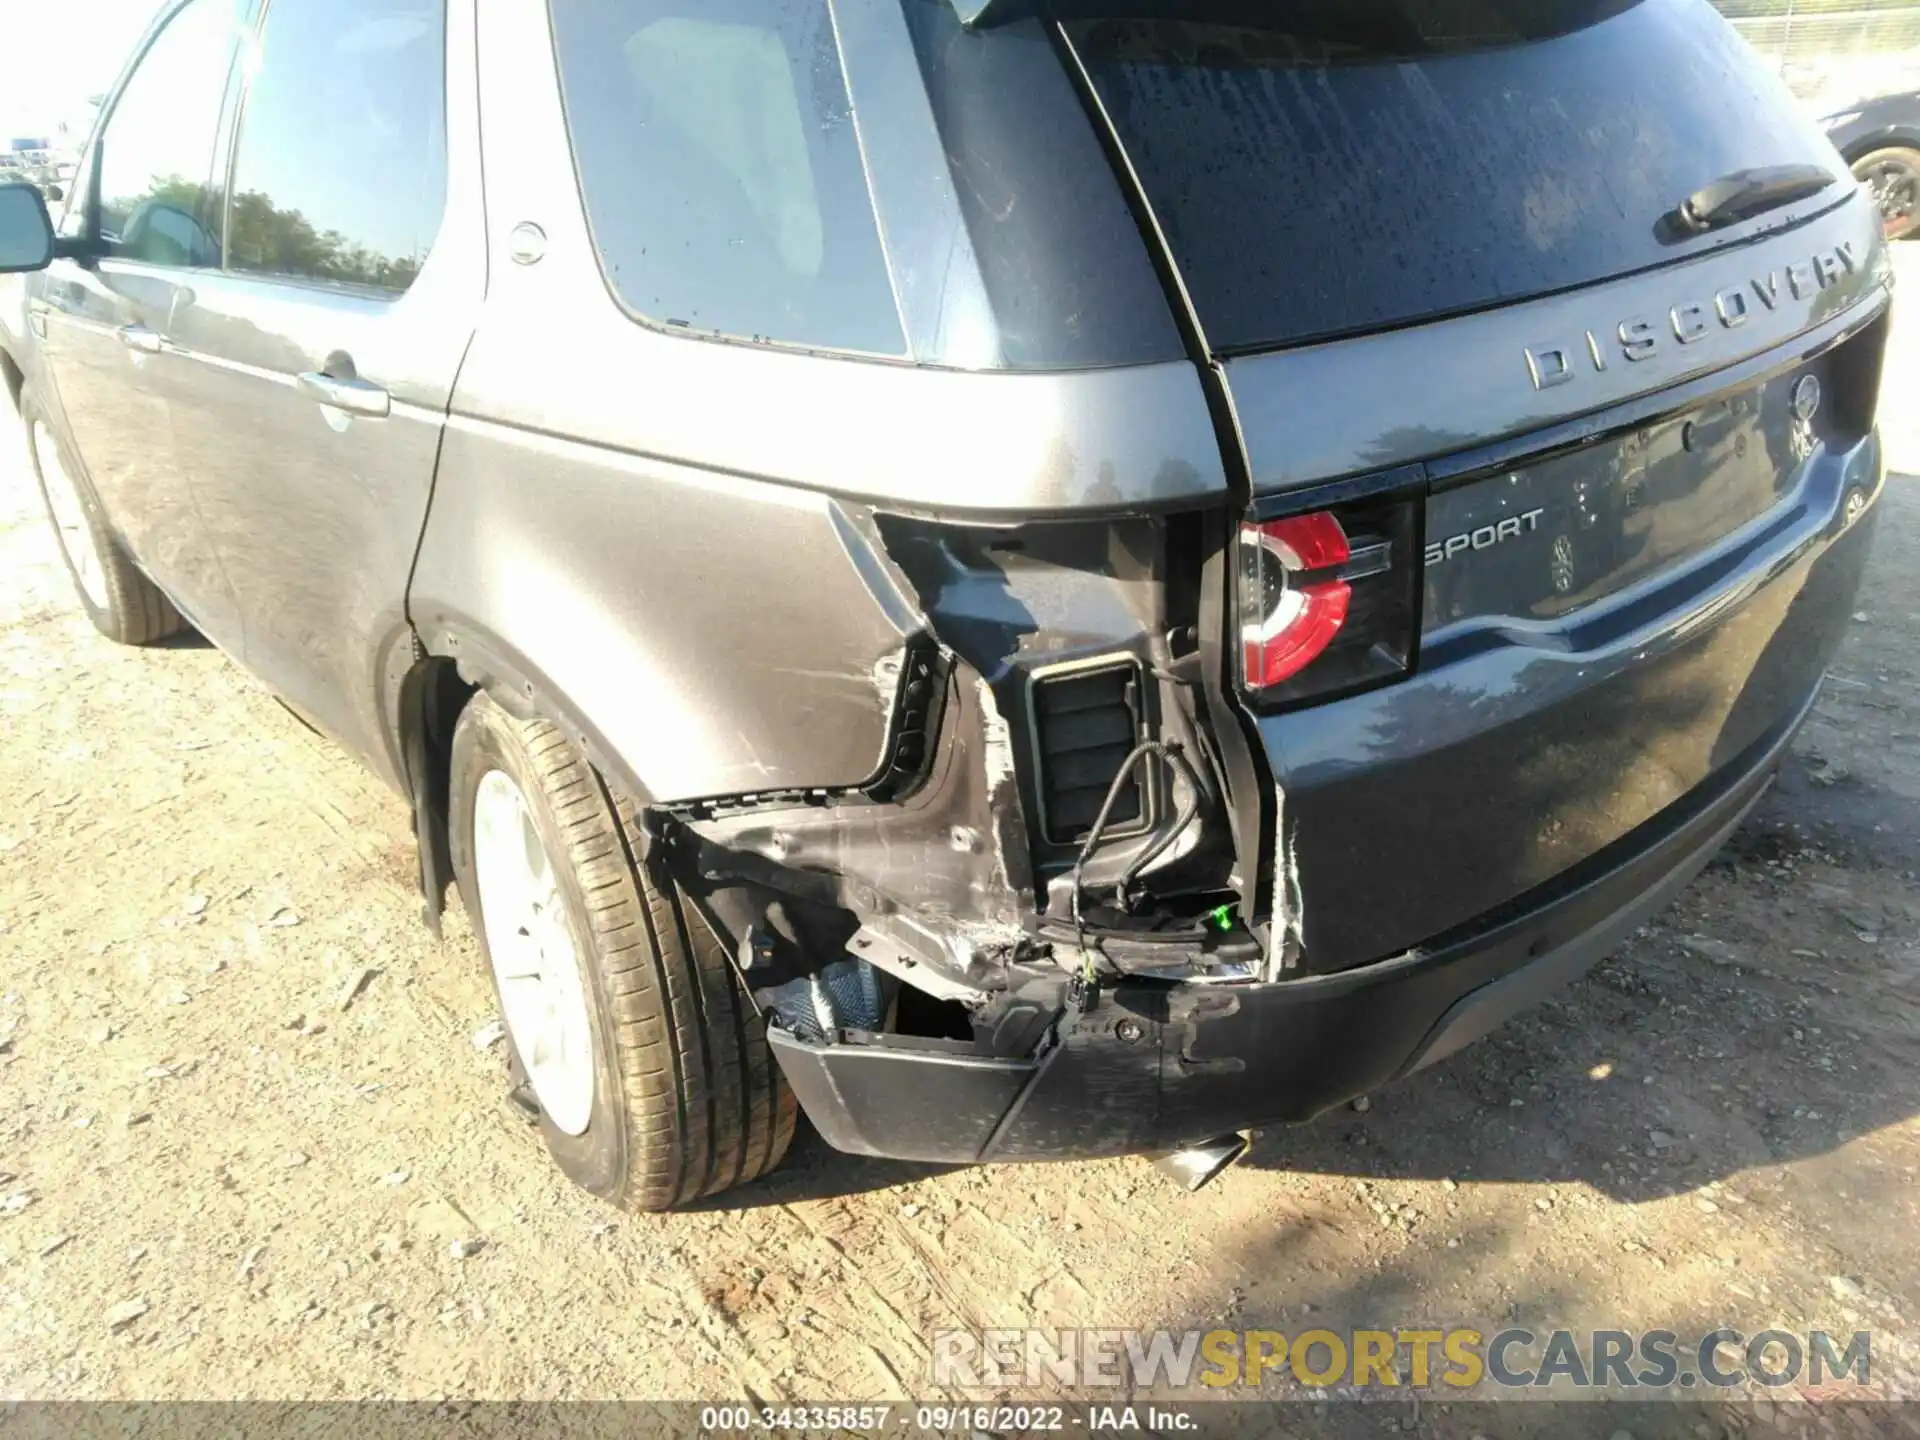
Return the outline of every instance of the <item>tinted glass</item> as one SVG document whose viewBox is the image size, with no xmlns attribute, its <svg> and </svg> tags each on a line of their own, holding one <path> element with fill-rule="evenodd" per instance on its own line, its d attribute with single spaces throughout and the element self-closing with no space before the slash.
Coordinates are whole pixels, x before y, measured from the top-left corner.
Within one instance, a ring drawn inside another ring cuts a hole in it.
<svg viewBox="0 0 1920 1440">
<path fill-rule="evenodd" d="M 1254 29 L 1166 20 L 1077 22 L 1070 28 L 1165 230 L 1211 341 L 1223 351 L 1275 346 L 1503 304 L 1667 263 L 1728 242 L 1725 233 L 1677 242 L 1659 224 L 1688 194 L 1737 169 L 1808 161 L 1842 170 L 1826 142 L 1705 0 L 1427 0 L 1303 0 L 1276 10 L 1288 20 Z"/>
<path fill-rule="evenodd" d="M 240 25 L 238 0 L 195 0 L 167 23 L 143 56 L 113 108 L 97 150 L 100 204 L 97 230 L 108 253 L 169 266 L 218 265 L 217 223 L 207 188 L 223 98 Z"/>
<path fill-rule="evenodd" d="M 981 32 L 964 28 L 950 0 L 902 0 L 950 180 L 979 267 L 1000 352 L 999 363 L 1007 368 L 1062 369 L 1180 360 L 1186 353 L 1144 243 L 1078 96 L 1042 25 L 1030 20 Z M 896 216 L 876 163 L 874 173 L 895 268 L 945 280 L 952 238 L 919 221 L 930 206 Z M 933 352 L 915 358 L 939 363 L 947 357 Z M 940 282 L 943 297 L 958 288 Z M 875 147 L 869 127 L 869 161 Z"/>
<path fill-rule="evenodd" d="M 553 0 L 552 11 L 574 156 L 604 271 L 626 306 L 654 320 L 695 331 L 898 356 L 906 348 L 879 241 L 826 0 Z"/>
<path fill-rule="evenodd" d="M 228 232 L 229 266 L 237 270 L 394 292 L 406 290 L 423 264 L 438 228 L 445 201 L 444 0 L 273 0 L 267 13 L 260 60 L 246 97 L 235 161 Z"/>
</svg>

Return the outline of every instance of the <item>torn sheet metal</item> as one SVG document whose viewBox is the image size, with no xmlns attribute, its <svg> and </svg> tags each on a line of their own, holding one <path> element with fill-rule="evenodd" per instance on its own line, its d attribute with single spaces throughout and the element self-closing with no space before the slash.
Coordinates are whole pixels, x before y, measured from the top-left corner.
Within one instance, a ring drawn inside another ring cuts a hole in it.
<svg viewBox="0 0 1920 1440">
<path fill-rule="evenodd" d="M 962 669 L 947 682 L 943 741 L 921 785 L 891 805 L 861 800 L 688 819 L 687 826 L 700 843 L 696 863 L 706 884 L 754 883 L 846 909 L 937 980 L 921 988 L 982 992 L 1004 985 L 1005 961 L 1026 936 L 1021 923 L 1032 887 L 1025 830 L 1010 739 L 990 688 L 972 671 Z"/>
<path fill-rule="evenodd" d="M 1276 836 L 1273 891 L 1265 977 L 1269 982 L 1280 979 L 1299 967 L 1304 950 L 1304 906 L 1297 855 L 1297 827 L 1290 826 L 1284 787 L 1275 786 L 1275 818 Z"/>
</svg>

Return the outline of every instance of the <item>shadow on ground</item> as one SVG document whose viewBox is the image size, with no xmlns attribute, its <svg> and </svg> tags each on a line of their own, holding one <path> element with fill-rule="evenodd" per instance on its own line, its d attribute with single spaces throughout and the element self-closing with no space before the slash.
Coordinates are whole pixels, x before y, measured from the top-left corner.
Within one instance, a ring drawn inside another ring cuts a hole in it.
<svg viewBox="0 0 1920 1440">
<path fill-rule="evenodd" d="M 173 635 L 156 642 L 149 648 L 179 651 L 202 650 L 213 649 L 212 642 L 191 626 L 187 625 Z"/>
<path fill-rule="evenodd" d="M 773 1175 L 752 1185 L 736 1189 L 685 1208 L 694 1211 L 729 1212 L 841 1198 L 897 1188 L 942 1175 L 963 1167 L 856 1156 L 837 1151 L 818 1135 L 802 1115 L 787 1159 Z"/>
</svg>

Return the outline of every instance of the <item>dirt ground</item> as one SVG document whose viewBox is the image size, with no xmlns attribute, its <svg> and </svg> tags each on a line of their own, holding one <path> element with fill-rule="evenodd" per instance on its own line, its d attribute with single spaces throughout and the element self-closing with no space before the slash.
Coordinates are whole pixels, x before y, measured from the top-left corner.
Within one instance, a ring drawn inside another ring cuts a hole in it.
<svg viewBox="0 0 1920 1440">
<path fill-rule="evenodd" d="M 94 636 L 75 606 L 7 415 L 0 423 L 0 1397 L 624 1397 L 895 1398 L 928 1393 L 930 1336 L 946 1327 L 1462 1324 L 1873 1331 L 1876 1390 L 1920 1395 L 1920 778 L 1920 326 L 1898 331 L 1886 410 L 1896 469 L 1857 622 L 1780 787 L 1685 899 L 1564 996 L 1434 1071 L 1308 1126 L 1262 1133 L 1248 1161 L 1195 1198 L 1177 1193 L 1142 1161 L 950 1170 L 849 1159 L 805 1134 L 781 1175 L 698 1214 L 627 1219 L 566 1186 L 506 1100 L 501 1057 L 472 1039 L 492 1015 L 491 990 L 463 919 L 438 944 L 419 924 L 406 815 L 398 801 L 206 647 L 121 650 Z M 1920 283 L 1920 245 L 1900 263 Z"/>
</svg>

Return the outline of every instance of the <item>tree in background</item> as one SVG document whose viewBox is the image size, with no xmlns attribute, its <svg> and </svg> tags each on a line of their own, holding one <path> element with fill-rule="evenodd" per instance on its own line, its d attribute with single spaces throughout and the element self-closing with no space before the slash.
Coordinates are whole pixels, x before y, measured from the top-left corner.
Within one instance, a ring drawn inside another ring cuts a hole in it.
<svg viewBox="0 0 1920 1440">
<path fill-rule="evenodd" d="M 334 230 L 318 230 L 300 210 L 278 208 L 264 192 L 246 191 L 234 196 L 228 219 L 228 263 L 238 271 L 290 275 L 330 283 L 398 292 L 406 289 L 420 270 L 419 256 L 392 257 L 378 253 Z M 207 265 L 219 263 L 217 236 L 221 206 L 219 192 L 176 174 L 157 179 L 145 196 L 116 198 L 102 202 L 102 233 L 120 252 L 160 264 Z"/>
</svg>

